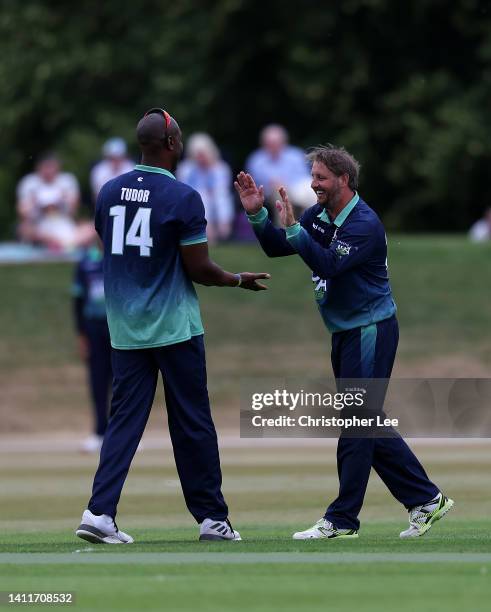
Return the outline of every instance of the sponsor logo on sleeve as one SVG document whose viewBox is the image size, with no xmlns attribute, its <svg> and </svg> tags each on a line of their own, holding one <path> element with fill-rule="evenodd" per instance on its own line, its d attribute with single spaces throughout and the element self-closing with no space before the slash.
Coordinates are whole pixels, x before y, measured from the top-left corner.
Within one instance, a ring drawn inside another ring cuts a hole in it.
<svg viewBox="0 0 491 612">
<path fill-rule="evenodd" d="M 345 242 L 341 241 L 338 240 L 336 246 L 335 250 L 336 254 L 340 257 L 343 257 L 349 255 L 352 248 L 352 246 Z"/>
</svg>

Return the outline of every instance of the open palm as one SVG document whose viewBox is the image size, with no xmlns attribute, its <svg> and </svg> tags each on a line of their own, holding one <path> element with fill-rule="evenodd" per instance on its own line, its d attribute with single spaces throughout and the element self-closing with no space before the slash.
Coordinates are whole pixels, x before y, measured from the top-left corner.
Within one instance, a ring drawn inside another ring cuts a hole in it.
<svg viewBox="0 0 491 612">
<path fill-rule="evenodd" d="M 297 222 L 295 218 L 293 208 L 285 188 L 282 185 L 279 189 L 279 192 L 281 199 L 276 201 L 276 209 L 278 210 L 280 218 L 282 224 L 285 228 L 293 225 Z"/>
<path fill-rule="evenodd" d="M 250 174 L 245 173 L 242 171 L 237 175 L 237 179 L 234 183 L 235 188 L 240 198 L 243 207 L 248 214 L 255 214 L 264 206 L 264 190 L 262 185 L 257 187 L 254 180 Z"/>
</svg>

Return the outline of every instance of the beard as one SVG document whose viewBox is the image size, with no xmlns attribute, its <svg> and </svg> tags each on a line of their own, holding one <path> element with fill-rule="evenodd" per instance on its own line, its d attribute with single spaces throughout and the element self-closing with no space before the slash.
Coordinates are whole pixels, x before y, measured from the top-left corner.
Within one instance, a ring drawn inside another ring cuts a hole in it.
<svg viewBox="0 0 491 612">
<path fill-rule="evenodd" d="M 325 190 L 323 201 L 318 203 L 323 207 L 328 210 L 334 210 L 338 206 L 341 196 L 341 187 L 337 185 L 328 190 Z"/>
</svg>

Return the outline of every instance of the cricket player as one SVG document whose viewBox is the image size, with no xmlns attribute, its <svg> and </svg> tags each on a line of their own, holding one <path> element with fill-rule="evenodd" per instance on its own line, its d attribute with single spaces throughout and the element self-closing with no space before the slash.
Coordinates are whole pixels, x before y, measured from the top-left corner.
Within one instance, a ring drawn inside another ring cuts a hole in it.
<svg viewBox="0 0 491 612">
<path fill-rule="evenodd" d="M 264 204 L 264 189 L 257 186 L 251 176 L 242 172 L 238 175 L 235 187 L 263 250 L 270 258 L 298 254 L 312 272 L 315 296 L 322 319 L 332 335 L 332 366 L 336 379 L 388 379 L 391 374 L 399 337 L 396 308 L 392 297 L 387 268 L 387 246 L 384 227 L 376 214 L 357 193 L 359 164 L 346 150 L 329 145 L 314 148 L 307 157 L 312 164 L 312 187 L 317 197 L 317 204 L 305 211 L 298 223 L 295 217 L 285 189 L 280 189 L 281 200 L 275 204 L 285 229 L 274 228 Z M 452 507 L 454 502 L 448 498 L 429 479 L 421 464 L 402 438 L 393 431 L 390 437 L 339 437 L 337 453 L 338 474 L 340 483 L 338 497 L 330 504 L 322 518 L 311 528 L 294 534 L 293 539 L 358 538 L 359 516 L 372 466 L 393 495 L 409 512 L 409 528 L 399 535 L 404 538 L 421 536 Z"/>
<path fill-rule="evenodd" d="M 209 259 L 206 237 L 206 223 L 202 200 L 195 190 L 176 180 L 173 174 L 183 149 L 181 130 L 176 121 L 163 109 L 155 108 L 148 111 L 138 124 L 136 134 L 142 155 L 141 163 L 133 170 L 110 181 L 103 186 L 97 199 L 95 225 L 104 245 L 104 280 L 106 307 L 112 347 L 113 393 L 110 418 L 104 439 L 91 497 L 76 533 L 79 537 L 94 543 L 131 543 L 134 539 L 117 528 L 115 521 L 117 507 L 124 482 L 146 425 L 154 398 L 159 370 L 163 379 L 169 427 L 177 468 L 187 507 L 200 526 L 200 540 L 237 540 L 241 538 L 228 519 L 228 509 L 221 491 L 222 480 L 216 432 L 211 416 L 207 387 L 203 329 L 197 296 L 192 281 L 209 286 L 237 287 L 254 291 L 266 289 L 257 279 L 270 278 L 266 273 L 231 273 L 223 270 Z"/>
<path fill-rule="evenodd" d="M 104 297 L 103 262 L 102 248 L 97 239 L 84 253 L 76 267 L 74 282 L 72 287 L 74 316 L 78 337 L 80 355 L 87 365 L 94 420 L 94 432 L 83 443 L 80 449 L 84 452 L 91 453 L 100 452 L 104 434 L 107 426 L 109 407 L 109 392 L 112 378 L 111 361 L 111 349 Z"/>
</svg>

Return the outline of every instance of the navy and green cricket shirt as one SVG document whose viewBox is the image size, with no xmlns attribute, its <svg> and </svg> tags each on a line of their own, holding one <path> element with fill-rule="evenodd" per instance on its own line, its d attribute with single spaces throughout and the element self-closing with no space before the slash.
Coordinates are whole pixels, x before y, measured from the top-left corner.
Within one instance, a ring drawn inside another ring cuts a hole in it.
<svg viewBox="0 0 491 612">
<path fill-rule="evenodd" d="M 193 189 L 177 180 L 165 169 L 138 164 L 134 170 L 110 181 L 104 185 L 97 199 L 95 221 L 96 229 L 104 244 L 104 283 L 106 307 L 112 346 L 117 349 L 138 349 L 162 346 L 184 341 L 204 333 L 197 296 L 192 282 L 184 270 L 178 246 L 206 242 L 206 223 L 203 204 L 200 195 Z"/>
<path fill-rule="evenodd" d="M 103 261 L 102 252 L 96 246 L 86 249 L 76 267 L 74 279 L 72 287 L 72 295 L 74 299 L 75 321 L 78 332 L 84 333 L 85 321 L 106 321 L 106 314 L 104 290 L 103 269 Z"/>
<path fill-rule="evenodd" d="M 247 216 L 263 249 L 268 256 L 274 257 L 298 254 L 312 271 L 315 298 L 322 317 L 329 331 L 336 332 L 366 326 L 391 317 L 397 311 L 392 297 L 387 268 L 387 243 L 384 228 L 376 213 L 356 193 L 352 199 L 332 222 L 325 209 L 317 204 L 305 211 L 298 223 L 284 230 L 275 228 L 269 219 L 267 209 L 263 208 L 256 214 Z"/>
</svg>

